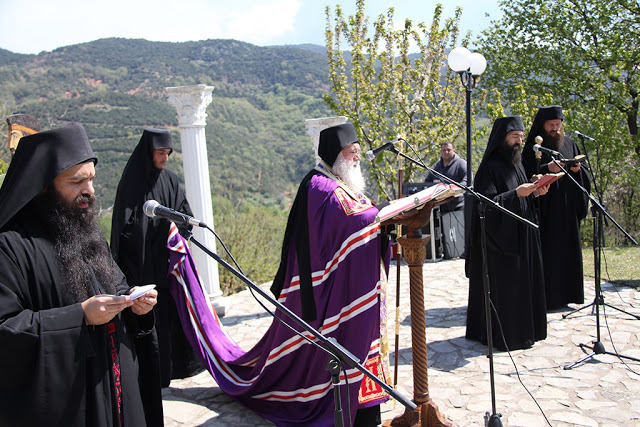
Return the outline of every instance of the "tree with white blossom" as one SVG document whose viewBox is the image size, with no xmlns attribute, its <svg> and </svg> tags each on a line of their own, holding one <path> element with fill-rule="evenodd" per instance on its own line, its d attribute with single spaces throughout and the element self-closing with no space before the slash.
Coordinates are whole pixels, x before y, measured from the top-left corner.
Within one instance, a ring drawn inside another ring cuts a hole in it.
<svg viewBox="0 0 640 427">
<path fill-rule="evenodd" d="M 423 23 L 415 24 L 407 18 L 401 29 L 395 29 L 394 8 L 389 8 L 386 15 L 380 15 L 371 28 L 364 11 L 364 0 L 358 0 L 356 15 L 345 17 L 340 6 L 336 6 L 334 15 L 327 6 L 326 46 L 329 64 L 331 91 L 323 97 L 335 114 L 346 116 L 355 126 L 358 131 L 363 152 L 377 147 L 402 135 L 417 152 L 417 156 L 429 165 L 438 158 L 441 142 L 455 141 L 461 155 L 465 150 L 465 93 L 457 75 L 448 69 L 446 61 L 448 51 L 458 45 L 459 22 L 462 11 L 457 7 L 454 18 L 442 19 L 442 4 L 436 6 L 430 27 Z M 396 198 L 397 180 L 395 157 L 380 155 L 368 167 L 370 178 L 376 185 L 381 197 L 391 199 Z M 403 182 L 422 181 L 427 172 L 405 161 Z M 403 152 L 416 156 L 405 145 Z M 468 36 L 461 44 L 467 44 Z"/>
</svg>

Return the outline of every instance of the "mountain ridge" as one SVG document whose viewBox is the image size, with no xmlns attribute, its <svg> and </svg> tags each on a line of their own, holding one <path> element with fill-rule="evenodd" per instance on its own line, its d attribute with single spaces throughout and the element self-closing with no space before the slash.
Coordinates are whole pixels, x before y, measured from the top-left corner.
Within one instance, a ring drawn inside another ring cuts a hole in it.
<svg viewBox="0 0 640 427">
<path fill-rule="evenodd" d="M 182 175 L 176 110 L 166 102 L 165 87 L 205 84 L 214 87 L 212 103 L 207 107 L 206 136 L 213 195 L 283 208 L 288 205 L 298 183 L 313 165 L 312 143 L 304 129 L 303 120 L 333 115 L 321 98 L 329 90 L 327 60 L 322 47 L 314 45 L 269 46 L 262 47 L 235 40 L 209 40 L 190 42 L 154 42 L 141 39 L 106 38 L 35 54 L 18 54 L 0 48 L 0 97 L 5 103 L 4 115 L 20 112 L 37 116 L 44 130 L 74 121 L 84 125 L 100 160 L 98 164 L 97 191 L 104 209 L 111 206 L 122 170 L 145 127 L 159 127 L 171 130 L 176 152 L 167 166 Z"/>
</svg>

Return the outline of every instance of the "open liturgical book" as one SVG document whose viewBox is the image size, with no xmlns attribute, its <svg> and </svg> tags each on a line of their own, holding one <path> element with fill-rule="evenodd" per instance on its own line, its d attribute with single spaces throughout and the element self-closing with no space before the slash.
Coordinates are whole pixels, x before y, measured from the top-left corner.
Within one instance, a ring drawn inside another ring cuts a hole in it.
<svg viewBox="0 0 640 427">
<path fill-rule="evenodd" d="M 376 222 L 383 222 L 396 216 L 414 209 L 421 209 L 427 203 L 431 201 L 437 202 L 445 200 L 451 197 L 459 196 L 465 193 L 463 189 L 453 184 L 438 183 L 421 191 L 391 202 L 382 208 L 376 217 Z"/>
</svg>

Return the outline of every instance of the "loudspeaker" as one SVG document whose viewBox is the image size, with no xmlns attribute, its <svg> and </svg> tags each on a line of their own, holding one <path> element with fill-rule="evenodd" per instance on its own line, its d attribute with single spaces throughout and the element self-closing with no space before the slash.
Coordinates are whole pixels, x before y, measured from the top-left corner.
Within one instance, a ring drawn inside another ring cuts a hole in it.
<svg viewBox="0 0 640 427">
<path fill-rule="evenodd" d="M 464 210 L 442 213 L 441 214 L 441 227 L 443 234 L 444 258 L 449 259 L 463 256 L 465 252 Z"/>
</svg>

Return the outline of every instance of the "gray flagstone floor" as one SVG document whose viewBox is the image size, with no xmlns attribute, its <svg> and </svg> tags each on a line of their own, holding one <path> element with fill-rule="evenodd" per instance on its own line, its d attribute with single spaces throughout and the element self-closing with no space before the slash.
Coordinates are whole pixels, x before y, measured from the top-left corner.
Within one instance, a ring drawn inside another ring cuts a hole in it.
<svg viewBox="0 0 640 427">
<path fill-rule="evenodd" d="M 578 344 L 591 344 L 597 335 L 596 318 L 590 307 L 562 319 L 569 309 L 548 313 L 548 337 L 527 350 L 494 353 L 496 410 L 505 426 L 640 426 L 640 363 L 608 354 L 600 354 L 569 370 L 563 368 L 588 354 Z M 492 411 L 487 346 L 464 339 L 468 282 L 464 275 L 464 259 L 424 263 L 425 306 L 429 388 L 431 397 L 445 417 L 456 426 L 476 426 L 484 424 L 484 414 Z M 274 425 L 234 402 L 220 390 L 210 375 L 205 371 L 190 378 L 172 381 L 171 386 L 163 390 L 165 426 L 246 426 L 257 427 Z M 246 350 L 256 343 L 272 321 L 247 290 L 228 297 L 229 309 L 222 321 L 232 337 Z M 640 359 L 640 320 L 610 307 L 600 308 L 601 341 L 606 351 Z M 411 356 L 409 286 L 408 266 L 402 264 L 400 276 L 401 301 L 400 310 L 399 380 L 396 389 L 410 399 L 413 391 Z M 602 283 L 605 303 L 640 316 L 640 293 L 634 289 Z M 389 326 L 393 368 L 396 267 L 392 262 L 389 280 Z M 403 413 L 403 407 L 397 402 L 390 401 L 382 406 L 383 422 Z M 592 279 L 585 282 L 586 304 L 594 300 L 595 286 Z"/>
</svg>

